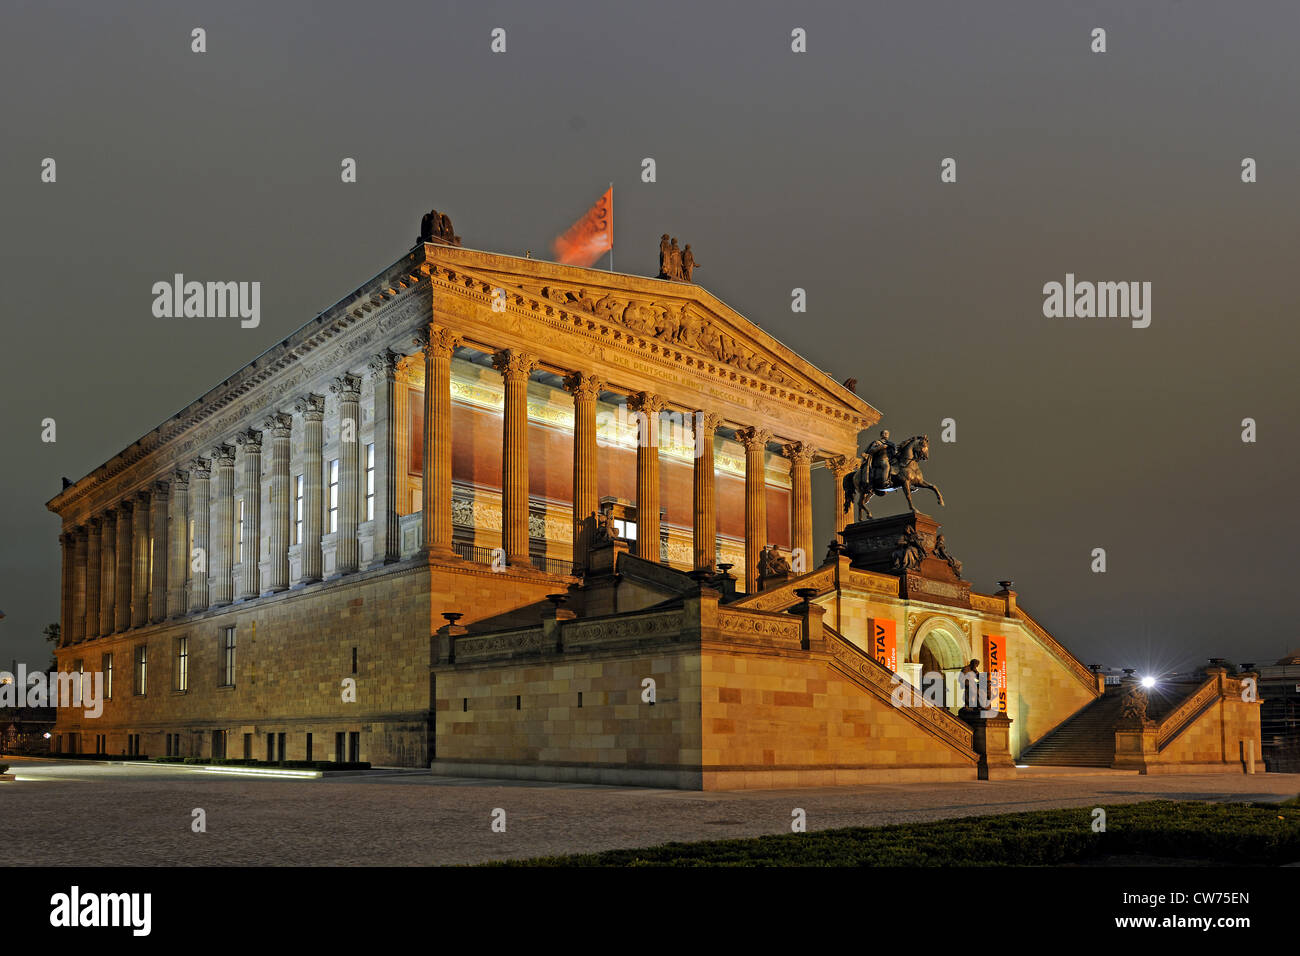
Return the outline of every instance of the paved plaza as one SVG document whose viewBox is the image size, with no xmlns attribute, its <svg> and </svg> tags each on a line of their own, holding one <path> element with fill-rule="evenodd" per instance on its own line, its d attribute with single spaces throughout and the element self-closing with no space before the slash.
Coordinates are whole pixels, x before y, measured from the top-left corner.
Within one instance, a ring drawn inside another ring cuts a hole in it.
<svg viewBox="0 0 1300 956">
<path fill-rule="evenodd" d="M 696 792 L 434 777 L 422 771 L 306 780 L 250 778 L 174 767 L 6 759 L 18 780 L 0 784 L 0 842 L 10 865 L 425 865 L 454 864 L 787 832 L 794 807 L 806 810 L 809 830 L 887 824 L 1074 806 L 1083 807 L 1157 799 L 1242 801 L 1286 799 L 1300 794 L 1300 774 L 1142 776 L 1119 772 L 1058 773 L 1028 769 L 1013 781 L 898 785 L 782 791 Z M 190 825 L 197 807 L 206 812 L 207 833 L 193 833 Z M 506 832 L 492 832 L 493 810 L 505 809 Z"/>
</svg>

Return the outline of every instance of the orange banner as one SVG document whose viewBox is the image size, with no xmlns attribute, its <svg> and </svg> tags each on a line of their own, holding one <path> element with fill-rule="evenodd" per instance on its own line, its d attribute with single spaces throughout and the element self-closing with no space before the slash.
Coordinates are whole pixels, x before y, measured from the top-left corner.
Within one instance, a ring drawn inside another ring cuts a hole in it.
<svg viewBox="0 0 1300 956">
<path fill-rule="evenodd" d="M 573 224 L 564 234 L 553 241 L 553 252 L 556 262 L 585 267 L 592 265 L 602 255 L 612 249 L 612 185 L 583 217 Z"/>
<path fill-rule="evenodd" d="M 1005 636 L 986 634 L 984 638 L 985 669 L 990 675 L 990 690 L 995 695 L 998 713 L 1005 716 L 1007 709 L 1006 641 Z"/>
<path fill-rule="evenodd" d="M 891 618 L 878 619 L 874 618 L 868 618 L 868 627 L 870 638 L 870 655 L 878 662 L 884 665 L 892 672 L 897 672 L 896 628 L 896 621 Z"/>
</svg>

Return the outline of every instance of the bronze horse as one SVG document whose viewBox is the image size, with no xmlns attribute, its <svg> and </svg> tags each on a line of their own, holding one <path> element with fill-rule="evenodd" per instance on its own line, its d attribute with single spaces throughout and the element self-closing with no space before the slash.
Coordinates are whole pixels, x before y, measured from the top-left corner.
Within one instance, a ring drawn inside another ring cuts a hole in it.
<svg viewBox="0 0 1300 956">
<path fill-rule="evenodd" d="M 912 495 L 912 488 L 927 488 L 934 492 L 940 506 L 944 505 L 943 495 L 936 486 L 924 480 L 919 462 L 929 459 L 928 435 L 920 435 L 906 439 L 898 444 L 896 452 L 892 452 L 887 442 L 873 442 L 864 456 L 861 466 L 844 477 L 844 510 L 847 514 L 856 503 L 856 521 L 872 518 L 868 505 L 871 496 L 882 496 L 901 489 L 905 495 L 910 509 L 915 511 Z"/>
</svg>

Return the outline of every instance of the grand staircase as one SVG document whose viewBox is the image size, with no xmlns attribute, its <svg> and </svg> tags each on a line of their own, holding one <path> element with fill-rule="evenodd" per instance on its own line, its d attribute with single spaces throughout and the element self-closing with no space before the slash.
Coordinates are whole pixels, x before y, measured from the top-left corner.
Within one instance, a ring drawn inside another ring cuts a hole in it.
<svg viewBox="0 0 1300 956">
<path fill-rule="evenodd" d="M 1020 755 L 1017 762 L 1033 766 L 1110 767 L 1115 758 L 1115 738 L 1113 726 L 1119 716 L 1121 695 L 1116 687 L 1111 689 L 1078 712 Z"/>
</svg>

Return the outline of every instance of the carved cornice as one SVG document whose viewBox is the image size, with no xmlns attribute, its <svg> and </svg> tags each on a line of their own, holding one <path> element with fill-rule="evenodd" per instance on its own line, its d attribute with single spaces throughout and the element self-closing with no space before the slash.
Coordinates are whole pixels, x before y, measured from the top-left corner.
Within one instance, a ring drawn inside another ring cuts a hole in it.
<svg viewBox="0 0 1300 956">
<path fill-rule="evenodd" d="M 365 345 L 395 331 L 430 310 L 429 285 L 419 266 L 420 255 L 412 253 L 308 322 L 287 339 L 98 468 L 50 500 L 46 506 L 62 514 L 74 513 L 82 499 L 95 494 L 104 484 L 125 475 L 121 483 L 129 486 L 132 474 L 157 468 L 157 452 L 181 461 L 206 439 L 236 430 L 245 420 L 262 409 L 341 365 Z M 146 473 L 135 476 L 137 480 L 157 477 Z"/>
<path fill-rule="evenodd" d="M 500 371 L 507 382 L 526 380 L 538 364 L 537 357 L 514 349 L 505 349 L 495 352 L 492 356 L 493 367 Z"/>
</svg>

